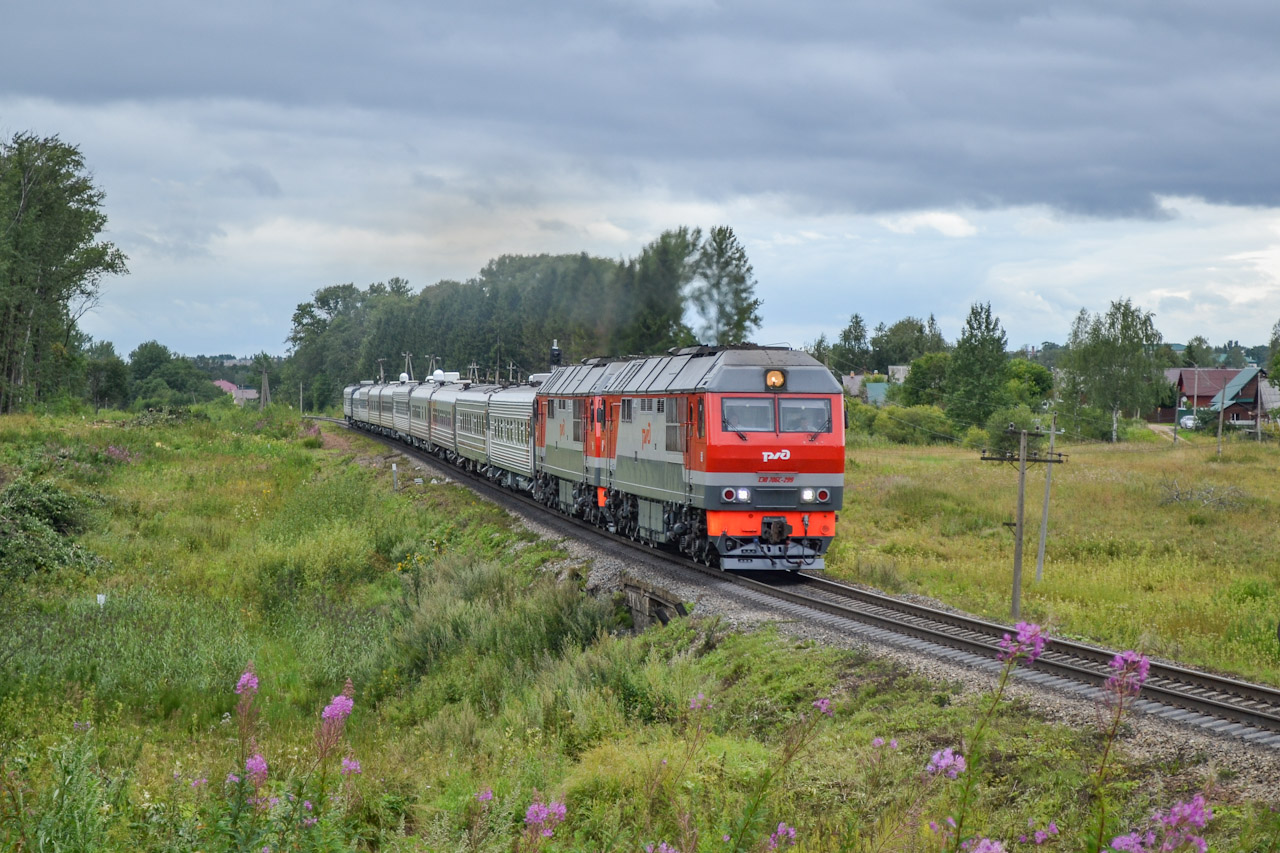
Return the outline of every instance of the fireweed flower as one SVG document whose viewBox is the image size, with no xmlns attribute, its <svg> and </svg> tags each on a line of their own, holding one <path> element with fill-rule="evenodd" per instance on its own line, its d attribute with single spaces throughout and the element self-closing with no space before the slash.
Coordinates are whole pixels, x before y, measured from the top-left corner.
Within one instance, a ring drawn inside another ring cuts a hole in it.
<svg viewBox="0 0 1280 853">
<path fill-rule="evenodd" d="M 705 700 L 704 693 L 700 692 L 690 700 L 689 710 L 701 710 L 710 706 Z"/>
<path fill-rule="evenodd" d="M 817 708 L 819 712 L 829 717 L 833 717 L 833 712 L 830 706 L 830 699 L 824 697 L 816 700 L 812 703 L 813 707 Z"/>
<path fill-rule="evenodd" d="M 962 755 L 954 752 L 950 747 L 934 753 L 926 769 L 932 775 L 944 774 L 951 779 L 955 779 L 966 770 L 966 761 Z"/>
<path fill-rule="evenodd" d="M 1202 830 L 1213 817 L 1213 810 L 1206 805 L 1203 795 L 1198 794 L 1186 803 L 1177 803 L 1166 812 L 1158 812 L 1152 817 L 1150 827 L 1144 831 L 1138 831 L 1112 839 L 1110 847 L 1123 853 L 1152 853 L 1193 848 L 1203 853 L 1208 849 L 1207 841 L 1194 830 Z"/>
<path fill-rule="evenodd" d="M 251 698 L 258 692 L 259 686 L 259 681 L 254 671 L 253 663 L 249 662 L 245 670 L 240 677 L 234 691 L 237 695 L 246 696 Z"/>
<path fill-rule="evenodd" d="M 1049 637 L 1039 625 L 1033 623 L 1019 622 L 1016 626 L 1016 638 L 1011 637 L 1007 632 L 999 643 L 1001 651 L 997 658 L 1002 661 L 1016 660 L 1020 658 L 1025 658 L 1029 661 L 1034 661 L 1042 654 Z"/>
<path fill-rule="evenodd" d="M 768 849 L 775 850 L 783 845 L 788 846 L 795 846 L 796 828 L 787 825 L 785 822 L 779 822 L 776 829 L 771 835 L 768 841 Z"/>
<path fill-rule="evenodd" d="M 681 853 L 676 847 L 670 845 L 665 842 L 661 842 L 656 848 L 652 843 L 646 845 L 645 849 L 646 853 Z"/>
<path fill-rule="evenodd" d="M 969 853 L 1005 853 L 1005 848 L 1001 842 L 985 838 L 981 838 L 975 843 L 967 848 Z"/>
<path fill-rule="evenodd" d="M 362 772 L 360 762 L 353 757 L 347 756 L 342 759 L 340 773 L 344 776 L 358 775 Z"/>
<path fill-rule="evenodd" d="M 320 727 L 317 733 L 317 753 L 322 760 L 328 757 L 337 745 L 343 732 L 345 722 L 351 713 L 354 705 L 353 699 L 354 689 L 351 679 L 348 678 L 341 693 L 333 698 L 329 704 L 322 710 Z"/>
<path fill-rule="evenodd" d="M 536 799 L 528 808 L 525 817 L 525 824 L 531 831 L 538 832 L 545 837 L 551 837 L 555 826 L 564 821 L 566 814 L 566 807 L 564 803 L 555 801 L 544 803 Z"/>
<path fill-rule="evenodd" d="M 882 747 L 885 743 L 884 739 L 880 737 L 876 737 L 872 740 L 871 745 L 876 748 Z"/>
<path fill-rule="evenodd" d="M 264 757 L 260 754 L 255 753 L 246 760 L 245 769 L 247 777 L 254 786 L 256 788 L 260 787 L 266 780 L 268 773 L 268 766 Z"/>
<path fill-rule="evenodd" d="M 492 800 L 494 796 L 493 792 L 491 788 L 487 788 L 475 794 L 475 799 L 480 802 L 487 802 Z"/>
</svg>

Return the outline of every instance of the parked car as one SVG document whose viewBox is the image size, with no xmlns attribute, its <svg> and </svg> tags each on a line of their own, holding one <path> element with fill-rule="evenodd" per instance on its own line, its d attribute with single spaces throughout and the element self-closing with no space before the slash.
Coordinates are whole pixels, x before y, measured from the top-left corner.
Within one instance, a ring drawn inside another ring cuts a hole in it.
<svg viewBox="0 0 1280 853">
<path fill-rule="evenodd" d="M 1198 418 L 1194 415 L 1184 415 L 1179 421 L 1179 426 L 1184 429 L 1191 430 L 1198 428 Z"/>
</svg>

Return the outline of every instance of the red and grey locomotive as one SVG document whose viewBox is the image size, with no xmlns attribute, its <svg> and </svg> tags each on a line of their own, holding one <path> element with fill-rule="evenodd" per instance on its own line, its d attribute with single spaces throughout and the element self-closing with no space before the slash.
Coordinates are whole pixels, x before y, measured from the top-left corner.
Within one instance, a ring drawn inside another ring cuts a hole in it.
<svg viewBox="0 0 1280 853">
<path fill-rule="evenodd" d="M 822 568 L 842 503 L 845 453 L 841 388 L 828 370 L 805 353 L 780 347 L 685 347 L 662 356 L 622 359 L 591 359 L 531 378 L 531 384 L 506 387 L 462 382 L 456 374 L 438 374 L 427 382 L 364 383 L 344 389 L 344 412 L 350 424 L 395 437 L 531 495 L 552 509 L 584 518 L 635 539 L 674 547 L 698 560 L 732 570 Z"/>
</svg>

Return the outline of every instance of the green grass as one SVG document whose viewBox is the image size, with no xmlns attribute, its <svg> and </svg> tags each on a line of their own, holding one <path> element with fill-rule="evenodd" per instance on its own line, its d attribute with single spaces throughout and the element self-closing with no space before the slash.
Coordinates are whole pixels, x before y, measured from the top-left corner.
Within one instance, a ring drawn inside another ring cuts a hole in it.
<svg viewBox="0 0 1280 853">
<path fill-rule="evenodd" d="M 83 502 L 87 528 L 75 540 L 99 559 L 35 571 L 4 594 L 6 629 L 0 642 L 0 847 L 32 841 L 104 850 L 281 849 L 634 851 L 666 840 L 683 851 L 761 850 L 780 821 L 799 828 L 797 850 L 938 849 L 926 824 L 955 810 L 958 787 L 921 774 L 935 750 L 963 747 L 990 696 L 917 677 L 881 660 L 784 639 L 770 630 L 741 635 L 712 619 L 685 619 L 632 638 L 612 603 L 585 597 L 574 571 L 562 580 L 542 569 L 565 556 L 459 486 L 440 484 L 393 493 L 376 445 L 327 427 L 319 446 L 283 408 L 260 414 L 214 406 L 192 419 L 0 419 L 0 480 L 34 477 Z M 947 596 L 974 609 L 1004 607 L 1008 536 L 1003 526 L 1009 471 L 936 446 L 910 453 L 869 445 L 851 451 L 850 502 L 832 560 L 834 568 L 880 585 Z M 1178 518 L 1099 526 L 1106 512 L 1090 505 L 1110 496 L 1116 509 L 1153 505 L 1152 516 L 1190 512 L 1159 504 L 1159 487 L 1073 457 L 1061 491 L 1080 490 L 1081 528 L 1054 555 L 1047 581 L 1028 592 L 1028 604 L 1060 626 L 1135 604 L 1114 586 L 1157 590 L 1184 625 L 1240 636 L 1239 659 L 1250 656 L 1253 624 L 1275 609 L 1267 574 L 1239 570 L 1222 579 L 1199 546 L 1171 548 L 1155 533 Z M 1081 829 L 1093 814 L 1087 781 L 1098 752 L 1098 733 L 1052 726 L 1016 702 L 998 704 L 984 755 L 970 755 L 979 784 L 968 816 L 975 830 L 1011 842 L 1033 821 Z M 1207 785 L 1213 771 L 1194 759 L 1179 767 L 1150 767 L 1137 754 L 1123 759 L 1111 797 L 1117 834 Z M 318 715 L 350 677 L 356 703 L 339 745 L 364 765 L 360 776 L 339 777 L 336 755 L 317 761 Z M 265 794 L 322 804 L 313 827 L 285 808 L 247 808 L 249 790 L 225 783 L 250 751 L 262 752 L 271 767 Z M 1210 836 L 1217 849 L 1248 833 L 1274 830 L 1260 804 L 1222 804 Z M 261 682 L 252 742 L 242 741 L 232 687 L 250 659 Z M 569 817 L 550 840 L 524 832 L 523 813 L 533 799 L 565 801 Z M 1156 639 L 1156 620 L 1135 617 L 1134 645 L 1200 642 L 1188 631 Z M 1234 447 L 1229 462 L 1204 464 L 1217 477 L 1267 464 Z M 1271 511 L 1260 473 L 1244 487 L 1250 508 Z M 1197 614 L 1202 599 L 1237 621 L 1234 629 Z M 833 698 L 833 720 L 812 706 L 820 695 Z M 897 738 L 899 749 L 872 746 L 874 737 Z M 1153 778 L 1167 779 L 1157 794 L 1144 793 Z"/>
<path fill-rule="evenodd" d="M 1232 442 L 1220 460 L 1211 441 L 1116 446 L 1093 444 L 1067 446 L 1068 462 L 1054 467 L 1044 581 L 1034 581 L 1045 472 L 1043 466 L 1032 466 L 1028 474 L 1023 559 L 1022 616 L 1049 625 L 1055 631 L 1280 685 L 1280 645 L 1275 638 L 1280 609 L 1280 567 L 1275 558 L 1280 505 L 1275 492 L 1276 448 L 1243 441 Z M 830 573 L 898 592 L 923 593 L 991 619 L 1009 621 L 1014 543 L 1011 527 L 1017 503 L 1017 466 L 980 461 L 973 450 L 850 447 L 845 508 L 829 561 Z M 1170 501 L 1175 480 L 1183 493 L 1193 486 L 1218 495 L 1239 492 L 1235 504 L 1219 507 L 1192 500 Z"/>
</svg>

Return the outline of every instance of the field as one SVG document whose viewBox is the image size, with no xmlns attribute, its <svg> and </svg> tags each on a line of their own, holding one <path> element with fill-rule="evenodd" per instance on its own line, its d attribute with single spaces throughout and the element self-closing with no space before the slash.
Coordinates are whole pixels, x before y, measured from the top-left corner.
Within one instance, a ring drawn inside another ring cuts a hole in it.
<svg viewBox="0 0 1280 853">
<path fill-rule="evenodd" d="M 1054 727 L 988 687 L 932 683 L 860 654 L 794 643 L 767 631 L 743 636 L 710 619 L 685 619 L 634 637 L 618 604 L 582 595 L 583 568 L 459 486 L 430 481 L 394 492 L 385 451 L 361 437 L 302 423 L 283 407 L 263 414 L 214 405 L 193 415 L 88 420 L 11 417 L 0 421 L 0 571 L 0 848 L 22 850 L 766 851 L 941 850 L 998 838 L 1011 850 L 1044 846 L 1086 851 L 1148 826 L 1151 814 L 1207 793 L 1215 815 L 1203 833 L 1217 849 L 1269 849 L 1280 828 L 1266 803 L 1245 801 L 1202 756 L 1171 761 L 1108 748 L 1124 731 L 1123 712 L 1110 730 Z M 1264 455 L 1234 446 L 1221 464 L 1192 447 L 1175 455 L 1145 446 L 1131 454 L 1088 447 L 1055 473 L 1055 521 L 1045 582 L 1026 586 L 1025 613 L 1054 627 L 1156 652 L 1195 651 L 1214 665 L 1268 676 L 1277 666 L 1248 635 L 1213 659 L 1213 627 L 1275 603 L 1267 578 L 1268 525 L 1274 525 Z M 850 492 L 832 570 L 999 617 L 1007 602 L 1011 470 L 960 451 L 851 449 Z M 1204 482 L 1240 487 L 1243 507 L 1220 510 L 1161 503 L 1163 466 L 1180 459 Z M 1235 546 L 1226 584 L 1211 541 L 1229 524 Z M 1168 531 L 1203 539 L 1167 549 Z M 946 764 L 948 748 L 967 756 L 966 769 Z M 1196 601 L 1212 603 L 1217 615 L 1198 615 Z M 1104 614 L 1130 613 L 1123 629 Z"/>
<path fill-rule="evenodd" d="M 1280 685 L 1280 552 L 1279 449 L 1242 440 L 1228 443 L 1219 459 L 1214 441 L 1197 436 L 1176 446 L 1162 437 L 1143 443 L 1068 445 L 1068 462 L 1054 466 L 1043 581 L 1034 581 L 1046 466 L 1030 466 L 1026 488 L 1021 616 L 1049 626 L 1053 632 Z M 891 591 L 923 594 L 995 621 L 1010 621 L 1014 534 L 1005 524 L 1016 517 L 1018 466 L 980 460 L 976 450 L 863 445 L 849 450 L 846 500 L 830 564 L 831 573 Z"/>
</svg>

